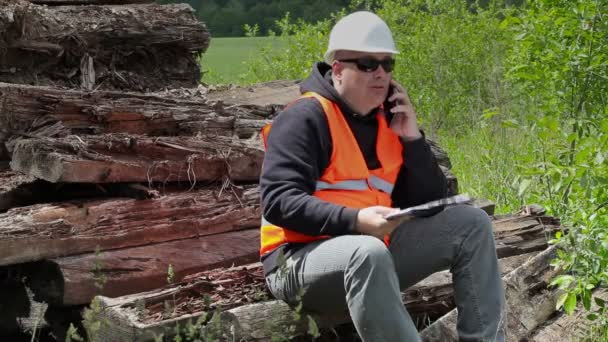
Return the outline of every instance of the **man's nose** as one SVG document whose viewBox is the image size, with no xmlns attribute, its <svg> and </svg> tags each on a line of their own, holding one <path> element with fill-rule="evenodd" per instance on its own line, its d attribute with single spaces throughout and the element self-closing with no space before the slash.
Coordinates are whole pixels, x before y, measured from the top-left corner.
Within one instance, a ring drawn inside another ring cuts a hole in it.
<svg viewBox="0 0 608 342">
<path fill-rule="evenodd" d="M 373 75 L 375 78 L 379 78 L 383 76 L 387 76 L 389 73 L 385 71 L 382 65 L 379 65 L 377 69 L 373 71 Z"/>
</svg>

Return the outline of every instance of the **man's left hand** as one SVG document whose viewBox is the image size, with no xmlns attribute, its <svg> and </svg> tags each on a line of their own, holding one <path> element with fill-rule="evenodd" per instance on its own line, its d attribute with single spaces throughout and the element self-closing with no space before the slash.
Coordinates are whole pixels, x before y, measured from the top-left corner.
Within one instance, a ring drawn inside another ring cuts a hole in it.
<svg viewBox="0 0 608 342">
<path fill-rule="evenodd" d="M 392 95 L 387 100 L 391 102 L 395 102 L 395 106 L 390 110 L 394 115 L 390 125 L 391 129 L 398 135 L 407 141 L 415 140 L 422 137 L 417 122 L 416 113 L 407 93 L 404 87 L 394 80 L 390 80 L 391 84 L 395 89 Z"/>
</svg>

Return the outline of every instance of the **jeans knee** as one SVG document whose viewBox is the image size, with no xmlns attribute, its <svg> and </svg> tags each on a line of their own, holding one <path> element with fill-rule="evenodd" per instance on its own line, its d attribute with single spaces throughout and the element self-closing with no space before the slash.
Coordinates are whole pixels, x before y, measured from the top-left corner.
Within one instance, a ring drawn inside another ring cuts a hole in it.
<svg viewBox="0 0 608 342">
<path fill-rule="evenodd" d="M 493 229 L 490 218 L 484 210 L 470 206 L 457 206 L 450 209 L 450 214 L 454 216 L 459 222 L 459 226 L 464 229 L 469 231 L 472 234 L 476 236 L 483 237 L 493 236 Z"/>
<path fill-rule="evenodd" d="M 360 262 L 364 262 L 374 266 L 375 267 L 393 267 L 393 260 L 390 252 L 383 241 L 375 237 L 362 235 L 358 239 L 358 245 L 353 254 L 351 261 Z"/>
</svg>

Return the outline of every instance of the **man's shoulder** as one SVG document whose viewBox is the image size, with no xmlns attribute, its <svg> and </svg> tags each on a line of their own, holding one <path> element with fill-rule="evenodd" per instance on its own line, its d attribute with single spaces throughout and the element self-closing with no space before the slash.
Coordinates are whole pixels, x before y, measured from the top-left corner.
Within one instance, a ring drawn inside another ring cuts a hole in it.
<svg viewBox="0 0 608 342">
<path fill-rule="evenodd" d="M 276 120 L 295 122 L 318 122 L 319 120 L 324 118 L 324 111 L 322 106 L 319 101 L 314 98 L 306 97 L 303 97 L 296 99 L 283 109 L 277 116 Z"/>
</svg>

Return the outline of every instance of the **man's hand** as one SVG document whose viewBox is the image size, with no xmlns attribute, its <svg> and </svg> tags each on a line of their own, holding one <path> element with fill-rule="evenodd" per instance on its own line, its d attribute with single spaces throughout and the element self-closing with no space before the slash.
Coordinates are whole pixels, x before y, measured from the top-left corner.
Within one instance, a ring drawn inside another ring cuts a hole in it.
<svg viewBox="0 0 608 342">
<path fill-rule="evenodd" d="M 362 209 L 358 212 L 355 230 L 360 233 L 377 237 L 377 238 L 382 239 L 388 234 L 392 233 L 398 225 L 404 221 L 398 219 L 389 221 L 385 219 L 386 216 L 398 210 L 398 209 L 380 206 L 375 206 Z"/>
<path fill-rule="evenodd" d="M 391 102 L 395 102 L 396 105 L 390 110 L 394 115 L 390 125 L 391 129 L 398 135 L 407 141 L 419 139 L 422 136 L 418 128 L 416 113 L 405 88 L 394 80 L 391 80 L 391 84 L 395 90 L 393 94 L 387 100 Z"/>
</svg>

